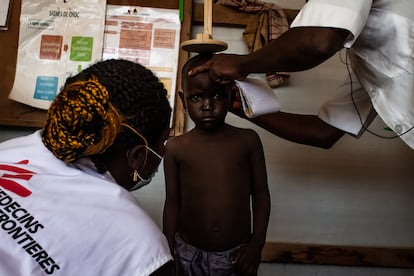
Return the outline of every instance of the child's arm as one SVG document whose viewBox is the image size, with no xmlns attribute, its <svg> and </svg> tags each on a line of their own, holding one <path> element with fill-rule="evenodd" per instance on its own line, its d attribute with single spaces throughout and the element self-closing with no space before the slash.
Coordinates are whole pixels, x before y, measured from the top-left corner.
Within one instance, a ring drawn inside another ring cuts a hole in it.
<svg viewBox="0 0 414 276">
<path fill-rule="evenodd" d="M 180 205 L 180 198 L 178 178 L 178 167 L 176 163 L 175 156 L 177 146 L 173 137 L 168 142 L 166 146 L 166 153 L 164 157 L 164 168 L 166 191 L 166 197 L 164 206 L 163 217 L 163 231 L 168 241 L 172 255 L 174 251 L 174 246 L 175 234 L 178 228 L 178 217 Z"/>
<path fill-rule="evenodd" d="M 266 167 L 263 149 L 262 144 L 258 135 L 256 133 L 254 143 L 252 142 L 253 147 L 252 150 L 252 156 L 251 163 L 253 175 L 252 201 L 253 217 L 253 229 L 252 240 L 262 245 L 263 246 L 265 242 L 270 213 L 270 194 L 267 181 L 267 176 Z"/>
<path fill-rule="evenodd" d="M 253 223 L 253 232 L 250 240 L 248 244 L 240 250 L 236 258 L 236 269 L 241 272 L 249 274 L 257 273 L 258 265 L 259 267 L 261 256 L 261 252 L 266 240 L 266 233 L 268 225 L 270 213 L 270 195 L 268 187 L 265 161 L 263 149 L 260 139 L 254 131 L 248 144 L 251 145 L 251 159 L 250 161 L 253 181 L 252 186 L 252 201 Z"/>
</svg>

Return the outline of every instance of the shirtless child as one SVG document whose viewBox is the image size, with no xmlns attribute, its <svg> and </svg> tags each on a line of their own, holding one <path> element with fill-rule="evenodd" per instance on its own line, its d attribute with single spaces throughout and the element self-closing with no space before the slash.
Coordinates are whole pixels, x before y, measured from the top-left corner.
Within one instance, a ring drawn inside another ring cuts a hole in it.
<svg viewBox="0 0 414 276">
<path fill-rule="evenodd" d="M 178 275 L 256 275 L 260 263 L 261 251 L 264 246 L 270 211 L 270 201 L 264 155 L 260 139 L 256 132 L 250 129 L 242 129 L 226 124 L 225 119 L 231 103 L 231 84 L 221 85 L 211 80 L 207 72 L 188 77 L 188 71 L 208 60 L 212 55 L 199 55 L 189 60 L 183 67 L 183 92 L 180 96 L 189 115 L 196 126 L 187 133 L 170 139 L 167 144 L 164 165 L 166 184 L 166 199 L 164 209 L 164 232 L 169 242 L 170 248 L 174 252 Z"/>
</svg>

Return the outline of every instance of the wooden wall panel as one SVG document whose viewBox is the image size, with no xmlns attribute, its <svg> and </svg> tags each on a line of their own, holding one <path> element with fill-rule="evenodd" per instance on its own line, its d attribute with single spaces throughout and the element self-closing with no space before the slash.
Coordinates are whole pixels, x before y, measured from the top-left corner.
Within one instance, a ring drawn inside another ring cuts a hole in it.
<svg viewBox="0 0 414 276">
<path fill-rule="evenodd" d="M 309 244 L 274 242 L 269 242 L 266 243 L 262 252 L 262 262 L 290 263 L 307 264 L 332 265 L 353 266 L 370 266 L 387 267 L 414 268 L 414 248 L 410 247 L 404 248 L 378 247 L 360 246 L 332 245 Z"/>
</svg>

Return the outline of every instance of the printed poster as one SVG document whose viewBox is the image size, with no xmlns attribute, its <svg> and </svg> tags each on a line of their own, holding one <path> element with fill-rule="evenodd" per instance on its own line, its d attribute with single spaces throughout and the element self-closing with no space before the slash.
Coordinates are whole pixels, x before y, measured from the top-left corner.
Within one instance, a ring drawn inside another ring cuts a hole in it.
<svg viewBox="0 0 414 276">
<path fill-rule="evenodd" d="M 130 60 L 141 64 L 151 70 L 160 78 L 168 92 L 168 96 L 171 106 L 174 107 L 174 98 L 176 86 L 181 23 L 179 17 L 179 10 L 130 6 L 107 5 L 107 14 L 105 26 L 103 59 L 117 58 Z"/>
<path fill-rule="evenodd" d="M 47 110 L 52 100 L 56 97 L 68 76 L 73 75 L 97 61 L 102 59 L 103 38 L 106 9 L 106 1 L 102 0 L 36 0 L 22 0 L 20 23 L 19 41 L 15 80 L 9 98 L 16 101 L 35 107 Z"/>
</svg>

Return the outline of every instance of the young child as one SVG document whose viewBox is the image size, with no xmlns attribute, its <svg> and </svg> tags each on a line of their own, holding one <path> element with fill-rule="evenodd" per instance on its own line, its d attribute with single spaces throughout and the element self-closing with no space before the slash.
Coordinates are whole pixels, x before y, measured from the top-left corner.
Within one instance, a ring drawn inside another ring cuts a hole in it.
<svg viewBox="0 0 414 276">
<path fill-rule="evenodd" d="M 187 62 L 183 68 L 183 91 L 180 96 L 189 115 L 195 124 L 194 128 L 186 134 L 170 139 L 167 144 L 164 165 L 166 181 L 166 199 L 164 209 L 164 232 L 169 242 L 170 248 L 174 252 L 178 275 L 256 275 L 260 261 L 261 251 L 264 246 L 270 211 L 270 201 L 263 148 L 257 133 L 249 129 L 240 129 L 225 123 L 225 118 L 231 103 L 231 84 L 221 85 L 211 80 L 207 71 L 187 78 L 188 71 L 208 60 L 212 55 L 198 55 Z"/>
</svg>

